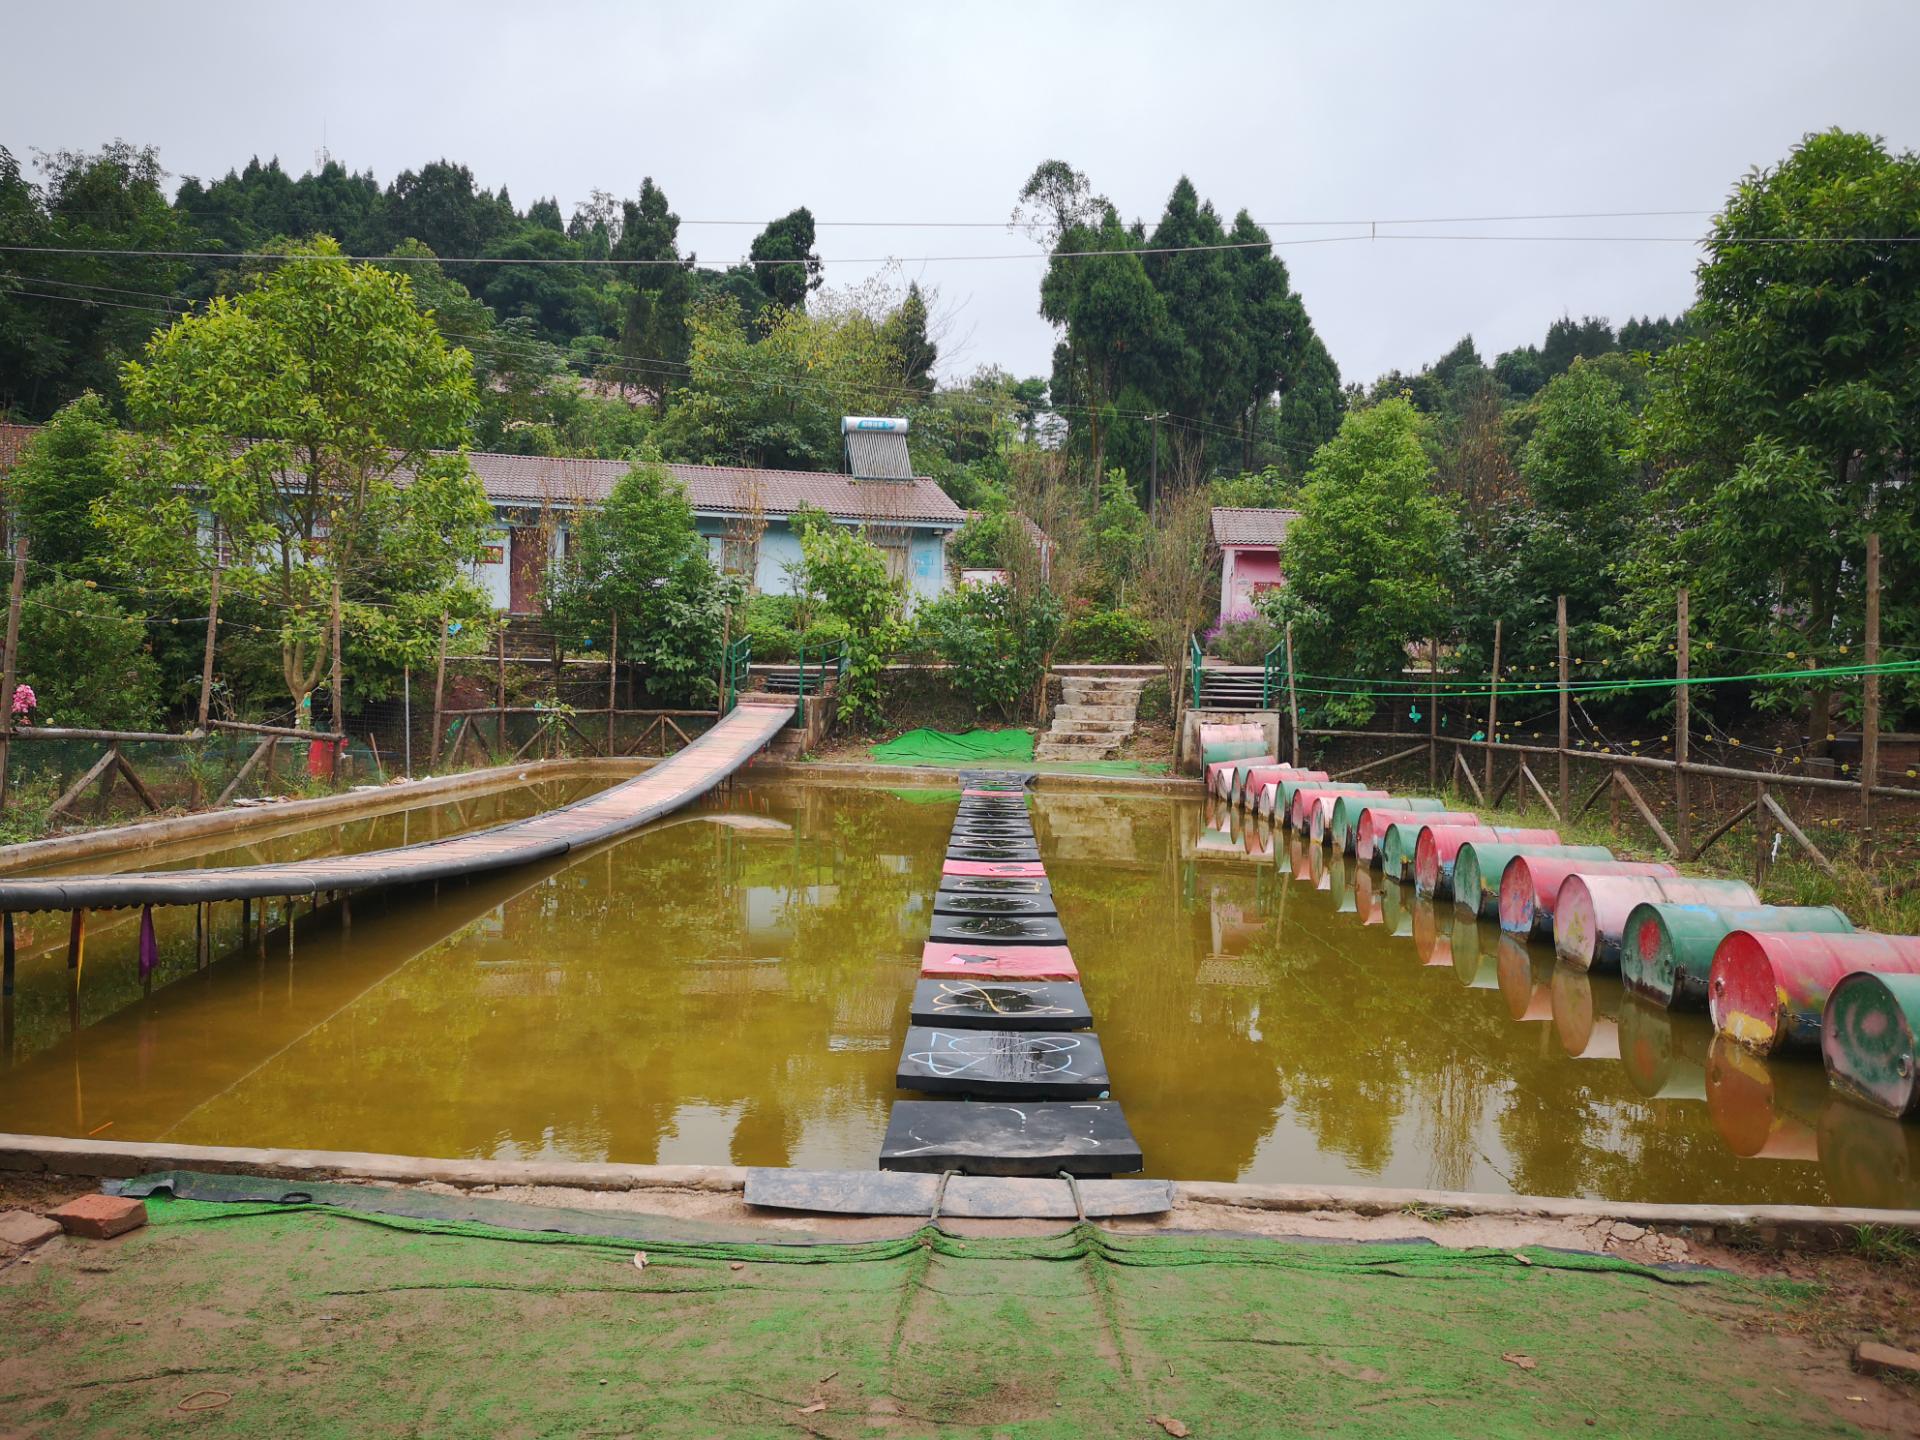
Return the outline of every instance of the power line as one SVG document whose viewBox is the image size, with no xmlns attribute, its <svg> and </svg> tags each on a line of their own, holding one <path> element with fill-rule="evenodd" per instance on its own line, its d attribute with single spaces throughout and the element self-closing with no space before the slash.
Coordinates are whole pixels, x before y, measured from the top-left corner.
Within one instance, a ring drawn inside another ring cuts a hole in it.
<svg viewBox="0 0 1920 1440">
<path fill-rule="evenodd" d="M 1801 245 L 1920 245 L 1920 236 L 1755 236 L 1613 235 L 1384 233 L 1368 232 L 1287 240 L 1231 241 L 1179 246 L 1129 246 L 1078 250 L 820 258 L 819 265 L 920 265 L 944 263 L 1028 262 L 1134 256 L 1139 257 L 1234 252 L 1338 243 L 1398 242 L 1643 244 L 1796 246 Z M 228 251 L 0 245 L 0 253 L 270 263 L 356 262 L 361 263 L 551 267 L 670 268 L 772 267 L 813 263 L 813 257 L 703 261 L 690 258 L 605 258 L 339 254 L 335 255 L 279 254 Z"/>
</svg>

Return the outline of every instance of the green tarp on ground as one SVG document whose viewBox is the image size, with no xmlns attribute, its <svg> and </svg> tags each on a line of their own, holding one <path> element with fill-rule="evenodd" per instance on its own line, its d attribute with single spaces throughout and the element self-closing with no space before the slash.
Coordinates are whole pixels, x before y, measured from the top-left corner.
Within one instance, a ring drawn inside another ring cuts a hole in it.
<svg viewBox="0 0 1920 1440">
<path fill-rule="evenodd" d="M 1031 733 L 1024 730 L 973 730 L 963 734 L 916 728 L 870 749 L 871 757 L 884 763 L 928 765 L 949 765 L 989 763 L 1027 765 L 1033 763 L 1034 741 Z"/>
<path fill-rule="evenodd" d="M 1733 1421 L 1768 1434 L 1856 1435 L 1796 1373 L 1806 1359 L 1754 1323 L 1795 1296 L 1722 1276 L 1657 1272 L 1606 1257 L 1428 1246 L 1311 1244 L 1203 1234 L 1124 1235 L 1085 1225 L 1048 1235 L 983 1239 L 929 1228 L 846 1245 L 653 1238 L 661 1222 L 606 1215 L 604 1234 L 510 1231 L 476 1223 L 321 1207 L 203 1203 L 154 1197 L 150 1227 L 105 1245 L 72 1243 L 0 1272 L 9 1343 L 0 1364 L 0 1412 L 19 1434 L 360 1437 L 578 1434 L 1077 1437 L 1093 1435 L 1722 1436 Z"/>
</svg>

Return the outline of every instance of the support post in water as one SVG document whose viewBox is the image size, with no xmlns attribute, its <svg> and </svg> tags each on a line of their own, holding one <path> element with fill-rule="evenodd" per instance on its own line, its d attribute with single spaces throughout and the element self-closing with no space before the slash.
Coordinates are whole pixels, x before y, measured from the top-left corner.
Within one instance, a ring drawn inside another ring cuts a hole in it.
<svg viewBox="0 0 1920 1440">
<path fill-rule="evenodd" d="M 1501 660 L 1502 620 L 1496 619 L 1495 625 L 1490 679 L 1489 710 L 1486 739 L 1488 748 L 1486 752 L 1484 788 L 1488 791 L 1493 789 L 1494 757 L 1493 747 L 1497 739 L 1498 683 Z"/>
<path fill-rule="evenodd" d="M 1288 691 L 1291 741 L 1291 763 L 1297 768 L 1300 762 L 1300 728 L 1296 681 L 1294 671 L 1294 655 L 1290 622 L 1286 625 L 1284 634 L 1288 679 Z"/>
<path fill-rule="evenodd" d="M 497 633 L 496 726 L 496 737 L 495 754 L 505 754 L 507 693 L 505 624 L 504 619 Z"/>
<path fill-rule="evenodd" d="M 76 974 L 83 968 L 84 959 L 86 924 L 86 910 L 77 908 L 71 913 L 68 958 L 68 968 Z"/>
<path fill-rule="evenodd" d="M 1557 600 L 1558 688 L 1558 780 L 1559 802 L 1562 813 L 1567 813 L 1571 798 L 1569 744 L 1569 691 L 1568 630 L 1566 597 L 1562 594 Z"/>
<path fill-rule="evenodd" d="M 1677 856 L 1682 859 L 1690 858 L 1691 844 L 1690 790 L 1687 771 L 1690 749 L 1690 632 L 1689 589 L 1681 587 L 1677 595 L 1675 728 L 1674 735 Z"/>
<path fill-rule="evenodd" d="M 0 918 L 0 995 L 9 998 L 14 994 L 16 963 L 16 938 L 13 912 L 7 911 Z"/>
<path fill-rule="evenodd" d="M 1873 532 L 1866 539 L 1865 602 L 1865 664 L 1868 669 L 1863 681 L 1863 700 L 1860 797 L 1862 829 L 1870 841 L 1874 824 L 1874 786 L 1877 782 L 1879 767 L 1880 688 L 1878 674 L 1871 669 L 1880 661 L 1880 536 Z"/>
<path fill-rule="evenodd" d="M 26 536 L 16 538 L 5 639 L 4 663 L 0 671 L 0 810 L 5 807 L 10 742 L 13 731 L 12 698 L 15 687 L 19 625 L 24 589 L 27 548 Z"/>
</svg>

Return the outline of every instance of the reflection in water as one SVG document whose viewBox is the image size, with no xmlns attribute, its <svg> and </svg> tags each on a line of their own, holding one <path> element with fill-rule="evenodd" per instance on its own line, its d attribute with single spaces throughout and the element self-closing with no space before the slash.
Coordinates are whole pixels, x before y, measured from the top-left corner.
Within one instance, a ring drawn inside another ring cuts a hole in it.
<svg viewBox="0 0 1920 1440">
<path fill-rule="evenodd" d="M 162 912 L 164 964 L 148 997 L 133 977 L 132 932 L 96 931 L 73 1024 L 62 945 L 46 938 L 23 964 L 14 1064 L 0 1074 L 0 1129 L 456 1155 L 871 1167 L 877 1154 L 951 814 L 952 793 L 744 785 L 662 825 L 565 865 L 357 903 L 348 931 L 335 911 L 301 912 L 292 955 L 277 907 L 264 949 L 223 909 L 215 918 L 210 964 L 195 960 L 191 911 Z M 1033 807 L 1042 856 L 1093 1007 L 1114 1084 L 1155 1175 L 1264 1181 L 1353 1182 L 1675 1201 L 1913 1204 L 1920 1196 L 1913 1129 L 1829 1100 L 1819 1070 L 1714 1050 L 1705 1020 L 1622 997 L 1618 981 L 1555 970 L 1549 954 L 1257 824 L 1183 800 L 1040 793 Z M 732 810 L 782 823 L 748 830 L 707 822 Z M 324 847 L 340 837 L 311 834 L 263 845 Z"/>
</svg>

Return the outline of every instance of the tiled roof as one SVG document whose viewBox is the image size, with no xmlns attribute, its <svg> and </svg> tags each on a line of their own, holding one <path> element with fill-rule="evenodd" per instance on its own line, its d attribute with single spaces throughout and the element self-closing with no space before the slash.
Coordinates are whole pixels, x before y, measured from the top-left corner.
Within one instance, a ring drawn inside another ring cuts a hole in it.
<svg viewBox="0 0 1920 1440">
<path fill-rule="evenodd" d="M 26 445 L 41 427 L 37 425 L 0 423 L 0 474 L 13 469 Z"/>
<path fill-rule="evenodd" d="M 770 517 L 785 516 L 810 505 L 838 519 L 959 526 L 965 515 L 936 483 L 923 477 L 900 481 L 857 480 L 845 474 L 715 466 L 670 464 L 666 467 L 686 488 L 696 511 L 736 514 L 751 510 L 756 486 L 761 510 Z M 474 453 L 468 458 L 492 500 L 510 504 L 575 504 L 602 502 L 632 465 L 626 461 Z"/>
<path fill-rule="evenodd" d="M 1211 513 L 1214 544 L 1225 546 L 1279 547 L 1284 541 L 1287 530 L 1292 521 L 1299 518 L 1299 511 L 1259 508 L 1215 507 Z"/>
<path fill-rule="evenodd" d="M 846 474 L 733 467 L 671 464 L 666 467 L 686 488 L 696 511 L 735 514 L 751 509 L 754 487 L 759 488 L 759 508 L 770 517 L 781 517 L 807 506 L 818 507 L 837 519 L 959 527 L 965 514 L 930 478 L 858 481 Z M 585 458 L 533 457 L 477 451 L 468 456 L 490 499 L 499 503 L 531 505 L 597 503 L 605 500 L 616 482 L 631 469 L 631 462 Z M 0 423 L 0 474 L 10 469 L 39 426 Z"/>
</svg>

